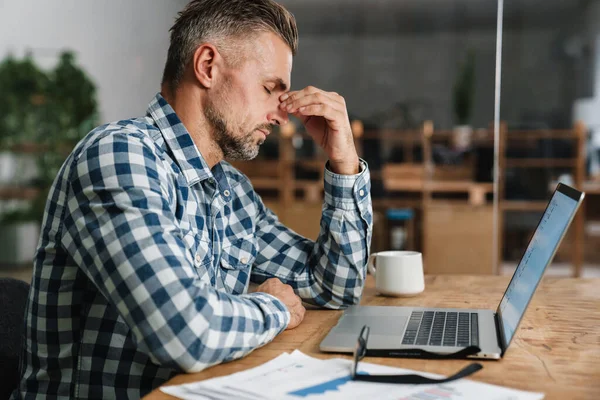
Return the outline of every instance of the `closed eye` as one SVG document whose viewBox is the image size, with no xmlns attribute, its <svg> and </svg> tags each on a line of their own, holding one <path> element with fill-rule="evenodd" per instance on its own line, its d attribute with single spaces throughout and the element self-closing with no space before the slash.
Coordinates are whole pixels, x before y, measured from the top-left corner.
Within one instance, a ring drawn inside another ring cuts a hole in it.
<svg viewBox="0 0 600 400">
<path fill-rule="evenodd" d="M 268 87 L 263 86 L 266 92 L 270 95 L 273 93 L 267 88 Z"/>
</svg>

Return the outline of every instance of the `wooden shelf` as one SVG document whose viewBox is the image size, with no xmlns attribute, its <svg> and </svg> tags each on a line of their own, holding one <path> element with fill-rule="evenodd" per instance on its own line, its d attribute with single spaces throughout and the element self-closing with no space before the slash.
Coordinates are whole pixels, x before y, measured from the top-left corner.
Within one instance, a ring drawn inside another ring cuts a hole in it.
<svg viewBox="0 0 600 400">
<path fill-rule="evenodd" d="M 9 148 L 11 152 L 19 154 L 40 154 L 48 150 L 48 145 L 43 145 L 35 143 L 20 143 L 22 144 L 15 145 Z"/>
<path fill-rule="evenodd" d="M 575 168 L 577 164 L 577 160 L 572 158 L 566 159 L 538 158 L 540 159 L 527 158 L 529 159 L 506 159 L 506 168 L 511 168 Z"/>
<path fill-rule="evenodd" d="M 251 182 L 254 188 L 259 189 L 264 189 L 271 190 L 279 189 L 281 184 L 279 180 L 271 178 L 265 178 L 255 177 L 251 178 Z M 323 188 L 323 182 L 320 180 L 302 180 L 296 179 L 293 183 L 293 188 L 298 189 L 305 189 L 309 188 L 318 187 Z"/>
<path fill-rule="evenodd" d="M 304 168 L 309 170 L 313 170 L 321 172 L 325 167 L 326 161 L 317 159 L 315 160 L 297 160 L 296 164 Z"/>
<path fill-rule="evenodd" d="M 299 189 L 305 189 L 309 188 L 310 189 L 314 188 L 323 189 L 323 185 L 324 185 L 322 180 L 304 180 L 297 179 L 294 183 L 294 188 Z"/>
<path fill-rule="evenodd" d="M 383 130 L 379 131 L 366 131 L 362 137 L 359 138 L 362 140 L 382 140 L 403 142 L 407 144 L 417 144 L 421 143 L 423 134 L 421 130 Z M 450 130 L 436 130 L 431 138 L 432 142 L 441 141 L 446 141 L 452 139 L 454 133 Z M 474 144 L 493 142 L 494 137 L 492 133 L 482 135 L 476 131 L 473 132 L 472 140 Z"/>
<path fill-rule="evenodd" d="M 508 132 L 504 123 L 500 132 L 500 165 L 501 171 L 499 181 L 500 200 L 499 205 L 501 211 L 499 223 L 498 249 L 497 254 L 501 263 L 502 251 L 502 237 L 503 216 L 505 211 L 530 211 L 543 212 L 547 206 L 547 201 L 509 200 L 504 199 L 505 195 L 505 169 L 510 168 L 567 168 L 572 171 L 573 185 L 577 188 L 582 188 L 585 178 L 585 147 L 587 130 L 581 122 L 577 122 L 572 129 L 556 130 L 514 131 Z M 575 150 L 570 158 L 507 158 L 507 148 L 510 142 L 513 147 L 534 146 L 541 140 L 556 140 L 558 139 L 572 142 Z M 581 269 L 583 264 L 584 250 L 583 244 L 585 231 L 584 214 L 584 207 L 575 216 L 572 227 L 574 245 L 571 254 L 573 265 L 573 276 L 577 277 L 581 276 Z"/>
<path fill-rule="evenodd" d="M 444 211 L 442 207 L 454 208 L 469 218 L 489 235 L 492 229 L 498 229 L 498 247 L 493 251 L 501 263 L 504 219 L 505 212 L 542 212 L 547 206 L 547 201 L 507 200 L 504 181 L 507 168 L 561 168 L 573 170 L 574 185 L 590 192 L 600 193 L 600 183 L 583 186 L 585 170 L 585 127 L 578 122 L 572 129 L 556 130 L 508 131 L 505 123 L 501 123 L 499 133 L 500 169 L 498 187 L 499 207 L 501 211 L 496 228 L 492 228 L 489 218 L 472 217 L 475 215 L 489 215 L 492 206 L 488 199 L 494 192 L 494 184 L 475 182 L 473 171 L 477 152 L 471 152 L 459 166 L 445 165 L 437 168 L 432 156 L 436 143 L 452 143 L 454 136 L 454 130 L 434 130 L 432 121 L 427 121 L 421 129 L 403 130 L 394 129 L 368 130 L 355 137 L 357 151 L 361 156 L 366 142 L 373 140 L 381 141 L 381 148 L 401 145 L 403 158 L 401 167 L 388 162 L 383 164 L 380 171 L 371 171 L 371 180 L 379 180 L 392 196 L 373 200 L 373 206 L 380 214 L 390 208 L 412 208 L 425 214 L 434 209 L 438 212 Z M 303 196 L 303 204 L 307 205 L 322 201 L 323 190 L 322 183 L 325 162 L 323 153 L 316 153 L 312 158 L 298 159 L 293 143 L 293 136 L 309 139 L 309 135 L 304 132 L 291 132 L 276 136 L 279 143 L 279 159 L 272 161 L 253 161 L 247 164 L 239 163 L 240 170 L 248 175 L 257 190 L 269 190 L 276 193 L 278 206 L 283 219 L 292 214 L 299 194 Z M 575 150 L 570 158 L 517 158 L 508 158 L 507 149 L 521 149 L 525 155 L 532 154 L 539 141 L 568 140 L 575 144 Z M 573 223 L 576 244 L 573 253 L 574 276 L 580 275 L 582 260 L 582 213 L 580 212 Z M 492 128 L 475 129 L 472 136 L 472 146 L 478 148 L 495 145 Z M 298 179 L 295 166 L 321 173 L 321 179 L 312 181 Z M 427 242 L 430 233 L 421 224 L 422 246 L 429 245 L 443 253 L 442 248 L 448 244 L 434 240 Z M 415 160 L 416 148 L 422 148 L 423 159 Z M 455 232 L 456 224 L 446 222 L 451 232 Z M 459 239 L 460 246 L 474 246 Z M 492 249 L 487 247 L 486 254 L 492 258 Z"/>
<path fill-rule="evenodd" d="M 493 183 L 479 183 L 471 181 L 432 181 L 414 180 L 401 178 L 397 179 L 390 178 L 384 180 L 384 186 L 387 190 L 396 191 L 420 192 L 427 190 L 432 192 L 455 193 L 468 193 L 472 190 L 480 190 L 486 193 L 490 193 L 493 192 Z"/>
<path fill-rule="evenodd" d="M 562 139 L 571 140 L 576 139 L 571 128 L 565 130 L 552 130 L 542 131 L 538 130 L 534 131 L 511 131 L 507 132 L 507 140 L 513 141 L 520 140 L 529 140 L 552 139 Z"/>
<path fill-rule="evenodd" d="M 421 199 L 406 199 L 380 198 L 378 199 L 373 199 L 372 203 L 374 209 L 381 210 L 386 210 L 389 208 L 407 208 L 420 209 L 423 207 L 423 203 Z"/>
<path fill-rule="evenodd" d="M 7 150 L 13 153 L 20 154 L 41 154 L 49 150 L 56 151 L 60 154 L 65 155 L 65 157 L 69 155 L 76 144 L 76 142 L 65 141 L 65 142 L 56 145 L 51 148 L 46 144 L 35 143 L 31 142 L 27 143 L 21 143 L 11 146 Z"/>
<path fill-rule="evenodd" d="M 279 180 L 272 178 L 268 178 L 252 177 L 254 178 L 250 178 L 251 183 L 254 188 L 259 189 L 272 190 L 279 189 L 280 185 L 280 184 Z"/>
<path fill-rule="evenodd" d="M 27 187 L 0 187 L 0 200 L 32 200 L 36 198 L 40 193 L 39 189 Z"/>
<path fill-rule="evenodd" d="M 517 200 L 505 200 L 500 203 L 500 208 L 504 211 L 544 211 L 548 203 L 545 201 L 539 201 Z"/>
<path fill-rule="evenodd" d="M 393 140 L 409 142 L 421 142 L 421 131 L 409 130 L 382 130 L 380 131 L 366 131 L 361 138 L 363 140 Z"/>
</svg>

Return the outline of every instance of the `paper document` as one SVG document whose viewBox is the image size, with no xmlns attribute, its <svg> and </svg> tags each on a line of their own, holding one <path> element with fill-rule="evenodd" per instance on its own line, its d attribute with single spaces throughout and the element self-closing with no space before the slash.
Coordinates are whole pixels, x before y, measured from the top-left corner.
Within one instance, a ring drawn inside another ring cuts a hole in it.
<svg viewBox="0 0 600 400">
<path fill-rule="evenodd" d="M 535 400 L 544 398 L 544 394 L 526 392 L 464 379 L 444 384 L 426 385 L 410 385 L 386 384 L 352 381 L 350 374 L 352 361 L 343 359 L 322 360 L 310 357 L 298 351 L 291 353 L 285 353 L 261 366 L 227 376 L 182 385 L 162 387 L 161 391 L 182 399 L 196 400 L 205 399 L 213 400 L 234 398 L 244 400 L 273 399 L 281 400 L 340 399 L 423 400 L 487 399 L 498 400 Z M 360 372 L 374 374 L 398 374 L 419 373 L 426 376 L 440 378 L 441 376 L 362 362 L 358 365 Z"/>
</svg>

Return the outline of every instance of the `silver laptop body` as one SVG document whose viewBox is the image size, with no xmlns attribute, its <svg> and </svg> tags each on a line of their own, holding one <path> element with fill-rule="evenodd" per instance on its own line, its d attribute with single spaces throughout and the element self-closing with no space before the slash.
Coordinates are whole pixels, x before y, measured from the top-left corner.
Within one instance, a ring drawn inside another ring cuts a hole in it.
<svg viewBox="0 0 600 400">
<path fill-rule="evenodd" d="M 390 354 L 396 356 L 401 355 L 403 349 L 418 349 L 441 354 L 453 353 L 471 345 L 477 345 L 482 351 L 471 358 L 500 359 L 508 347 L 546 268 L 551 262 L 559 245 L 584 198 L 584 194 L 566 185 L 559 183 L 548 204 L 540 221 L 496 311 L 479 309 L 465 309 L 376 306 L 353 306 L 346 309 L 339 321 L 320 344 L 320 350 L 326 352 L 350 353 L 354 351 L 361 328 L 365 325 L 370 327 L 368 349 L 388 350 Z"/>
</svg>

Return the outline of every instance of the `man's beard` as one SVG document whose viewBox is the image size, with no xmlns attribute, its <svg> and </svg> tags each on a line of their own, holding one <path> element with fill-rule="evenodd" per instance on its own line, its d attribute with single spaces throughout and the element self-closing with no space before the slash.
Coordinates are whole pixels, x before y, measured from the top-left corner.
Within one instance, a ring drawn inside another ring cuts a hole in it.
<svg viewBox="0 0 600 400">
<path fill-rule="evenodd" d="M 213 128 L 214 139 L 222 151 L 225 159 L 232 160 L 252 160 L 258 155 L 259 147 L 264 141 L 262 140 L 257 143 L 255 141 L 254 135 L 257 129 L 263 129 L 270 132 L 270 128 L 268 125 L 258 127 L 254 130 L 237 137 L 230 127 L 228 126 L 225 118 L 212 103 L 206 104 L 205 113 L 206 118 Z"/>
</svg>

